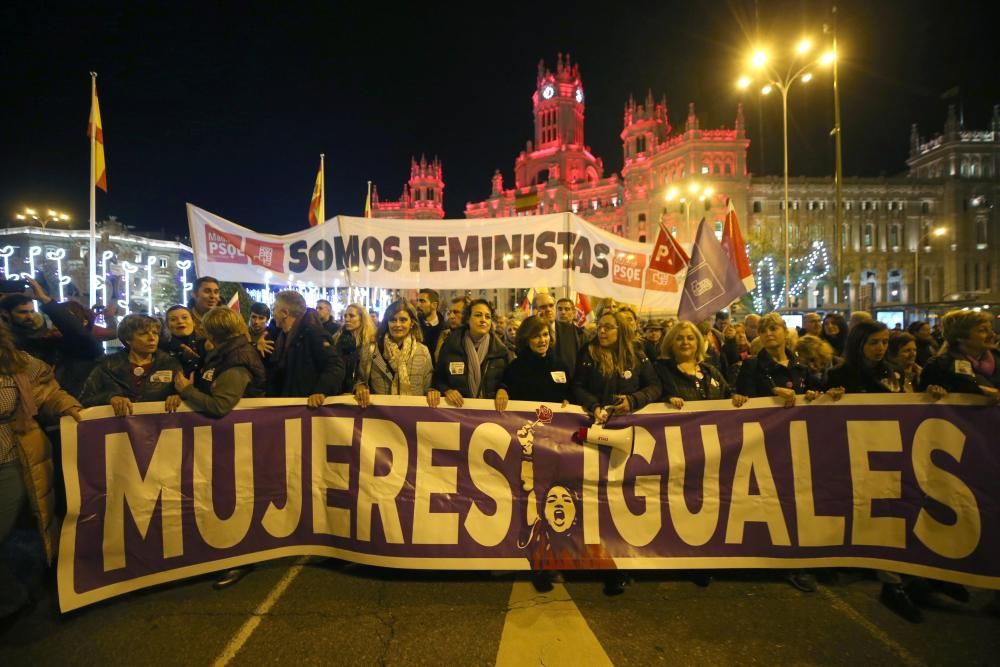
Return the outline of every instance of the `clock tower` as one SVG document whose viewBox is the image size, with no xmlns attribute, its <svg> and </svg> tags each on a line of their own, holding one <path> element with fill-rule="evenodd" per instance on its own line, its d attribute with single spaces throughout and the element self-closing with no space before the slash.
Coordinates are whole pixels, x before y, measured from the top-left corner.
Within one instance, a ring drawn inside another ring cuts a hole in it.
<svg viewBox="0 0 1000 667">
<path fill-rule="evenodd" d="M 534 123 L 534 141 L 529 143 L 515 164 L 515 187 L 534 186 L 552 181 L 566 184 L 591 182 L 601 178 L 603 170 L 602 162 L 593 156 L 584 144 L 584 122 L 585 100 L 579 66 L 570 62 L 570 55 L 558 54 L 555 72 L 548 70 L 543 61 L 539 63 L 535 90 L 532 96 Z"/>
</svg>

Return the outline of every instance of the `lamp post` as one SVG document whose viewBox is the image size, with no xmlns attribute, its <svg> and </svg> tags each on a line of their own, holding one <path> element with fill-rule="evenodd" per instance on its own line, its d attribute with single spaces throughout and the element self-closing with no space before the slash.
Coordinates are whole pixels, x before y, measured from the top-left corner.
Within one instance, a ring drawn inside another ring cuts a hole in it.
<svg viewBox="0 0 1000 667">
<path fill-rule="evenodd" d="M 931 235 L 938 237 L 944 236 L 947 232 L 947 227 L 938 227 L 919 234 L 914 252 L 914 296 L 915 300 L 914 305 L 920 304 L 920 284 L 921 282 L 919 270 L 919 260 L 921 247 L 928 243 Z"/>
<path fill-rule="evenodd" d="M 813 47 L 811 40 L 804 38 L 798 42 L 789 61 L 781 69 L 780 64 L 773 64 L 769 55 L 765 50 L 759 49 L 753 53 L 750 59 L 751 68 L 759 73 L 760 79 L 765 82 L 760 92 L 766 96 L 776 89 L 780 92 L 782 101 L 784 202 L 783 211 L 782 243 L 784 247 L 785 301 L 785 310 L 791 309 L 791 297 L 789 231 L 790 224 L 789 201 L 788 115 L 787 106 L 789 89 L 797 80 L 807 84 L 813 76 L 810 70 L 819 64 L 826 65 L 831 64 L 835 59 L 833 52 L 828 52 L 815 59 L 807 58 Z M 745 75 L 738 80 L 738 86 L 743 89 L 747 88 L 755 81 L 752 77 Z"/>
<path fill-rule="evenodd" d="M 44 215 L 34 208 L 26 207 L 22 211 L 15 214 L 15 219 L 23 222 L 27 224 L 35 223 L 44 229 L 49 224 L 55 222 L 69 222 L 72 218 L 67 214 L 51 209 L 47 209 Z"/>
<path fill-rule="evenodd" d="M 693 182 L 688 185 L 686 189 L 690 197 L 682 196 L 678 187 L 670 187 L 665 196 L 665 200 L 668 202 L 678 201 L 685 212 L 686 220 L 687 235 L 693 245 L 694 239 L 694 235 L 691 228 L 691 219 L 690 210 L 692 201 L 696 199 L 703 202 L 714 194 L 714 189 L 710 186 L 703 186 L 697 182 Z"/>
</svg>

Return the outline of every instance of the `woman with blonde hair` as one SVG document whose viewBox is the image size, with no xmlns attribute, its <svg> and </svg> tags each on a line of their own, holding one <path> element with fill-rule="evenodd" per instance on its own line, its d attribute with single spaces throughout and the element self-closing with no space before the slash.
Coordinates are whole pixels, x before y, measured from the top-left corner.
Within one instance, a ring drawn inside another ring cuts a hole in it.
<svg viewBox="0 0 1000 667">
<path fill-rule="evenodd" d="M 698 328 L 690 321 L 679 321 L 666 335 L 661 344 L 660 355 L 654 365 L 662 386 L 664 400 L 677 409 L 681 409 L 686 401 L 731 399 L 734 406 L 738 407 L 746 403 L 747 397 L 733 392 L 720 371 L 714 366 L 705 362 L 705 341 Z"/>
<path fill-rule="evenodd" d="M 779 313 L 771 312 L 761 317 L 759 325 L 759 336 L 761 349 L 757 355 L 744 359 L 736 384 L 738 393 L 751 397 L 777 396 L 782 399 L 786 408 L 795 405 L 796 395 L 805 394 L 809 377 L 809 369 L 799 363 L 792 351 L 793 347 L 786 323 Z"/>
<path fill-rule="evenodd" d="M 27 501 L 34 515 L 41 537 L 47 563 L 51 563 L 55 555 L 58 527 L 55 517 L 54 467 L 51 444 L 35 419 L 37 415 L 55 420 L 60 415 L 68 415 L 80 422 L 80 403 L 61 388 L 54 378 L 52 368 L 41 361 L 17 349 L 7 325 L 0 324 L 0 547 L 4 543 L 19 516 L 22 505 Z M 9 570 L 5 562 L 0 558 L 0 619 L 16 612 L 28 602 L 28 592 Z"/>
<path fill-rule="evenodd" d="M 634 344 L 635 334 L 627 316 L 619 312 L 605 312 L 598 321 L 597 335 L 584 349 L 573 378 L 571 392 L 576 402 L 593 415 L 598 423 L 604 423 L 611 414 L 625 414 L 635 411 L 660 398 L 662 386 L 650 361 L 640 347 Z"/>
<path fill-rule="evenodd" d="M 367 407 L 370 403 L 370 394 L 417 396 L 425 396 L 430 388 L 434 367 L 429 350 L 422 342 L 422 333 L 416 309 L 406 301 L 401 299 L 390 305 L 377 332 L 374 352 L 359 370 L 354 395 L 360 406 Z"/>
<path fill-rule="evenodd" d="M 346 393 L 353 393 L 359 378 L 359 369 L 368 365 L 374 353 L 376 333 L 376 327 L 370 315 L 364 307 L 356 303 L 350 303 L 343 312 L 343 325 L 333 336 L 334 346 L 345 362 L 345 374 L 342 391 Z"/>
</svg>

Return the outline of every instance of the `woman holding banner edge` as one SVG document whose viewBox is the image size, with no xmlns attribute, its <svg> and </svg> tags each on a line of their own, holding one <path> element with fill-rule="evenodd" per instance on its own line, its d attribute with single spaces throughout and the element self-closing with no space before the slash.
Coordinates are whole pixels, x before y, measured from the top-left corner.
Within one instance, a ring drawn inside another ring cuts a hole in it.
<svg viewBox="0 0 1000 667">
<path fill-rule="evenodd" d="M 504 372 L 513 359 L 513 354 L 492 330 L 493 306 L 482 298 L 471 302 L 465 313 L 463 324 L 443 341 L 436 365 L 431 389 L 427 392 L 428 404 L 432 407 L 438 406 L 442 396 L 449 405 L 461 408 L 464 398 L 483 398 L 494 399 L 497 411 L 505 411 L 509 395 L 501 385 Z"/>
<path fill-rule="evenodd" d="M 399 300 L 389 306 L 376 334 L 374 352 L 365 358 L 365 364 L 359 367 L 354 391 L 355 399 L 362 408 L 370 405 L 370 394 L 416 396 L 426 396 L 430 387 L 434 368 L 429 350 L 422 342 L 422 331 L 419 325 L 415 308 L 404 300 Z"/>
</svg>

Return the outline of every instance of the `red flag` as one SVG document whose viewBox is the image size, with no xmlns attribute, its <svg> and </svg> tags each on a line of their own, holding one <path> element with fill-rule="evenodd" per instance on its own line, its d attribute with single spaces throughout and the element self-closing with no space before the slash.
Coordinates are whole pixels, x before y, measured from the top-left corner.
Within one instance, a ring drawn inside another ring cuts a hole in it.
<svg viewBox="0 0 1000 667">
<path fill-rule="evenodd" d="M 523 318 L 531 316 L 533 308 L 533 303 L 535 292 L 534 288 L 530 288 L 526 295 L 524 300 L 519 308 Z"/>
<path fill-rule="evenodd" d="M 228 308 L 237 312 L 240 312 L 239 293 L 238 289 L 232 296 L 228 302 L 227 305 Z"/>
<path fill-rule="evenodd" d="M 752 270 L 746 251 L 746 246 L 740 230 L 735 210 L 730 198 L 728 204 L 721 242 L 724 251 L 728 258 L 730 263 L 736 271 L 747 291 L 752 291 L 756 286 Z"/>
<path fill-rule="evenodd" d="M 316 226 L 325 222 L 324 179 L 324 169 L 323 158 L 322 155 L 319 169 L 313 191 L 309 209 L 308 218 L 310 226 Z"/>
<path fill-rule="evenodd" d="M 578 292 L 576 293 L 575 310 L 576 310 L 575 321 L 576 326 L 583 327 L 586 323 L 592 311 L 589 302 L 589 300 L 585 294 Z"/>
<path fill-rule="evenodd" d="M 95 82 L 92 86 L 92 102 L 90 120 L 88 126 L 88 137 L 94 140 L 94 144 L 92 168 L 93 172 L 92 176 L 95 187 L 107 192 L 108 190 L 104 145 L 103 130 Z"/>
<path fill-rule="evenodd" d="M 673 236 L 661 228 L 658 235 L 650 261 L 649 267 L 662 272 L 676 275 L 689 264 L 689 257 Z"/>
</svg>

